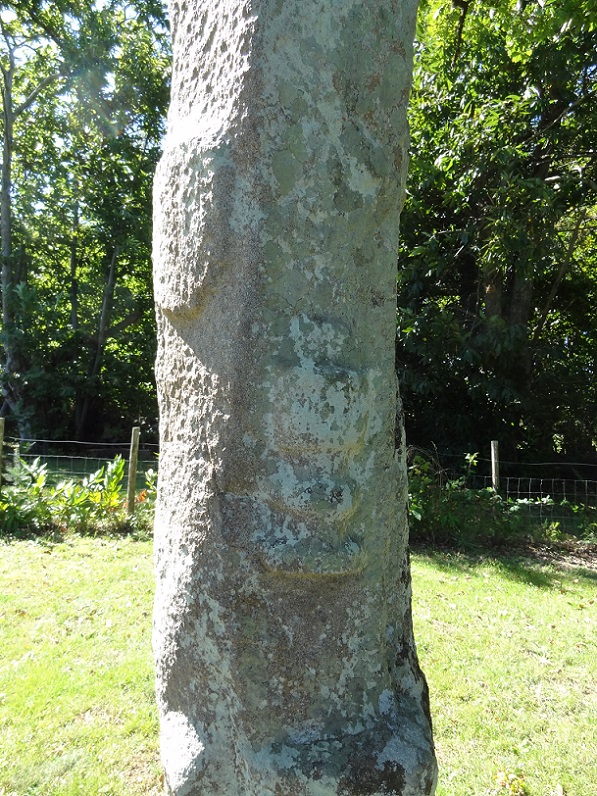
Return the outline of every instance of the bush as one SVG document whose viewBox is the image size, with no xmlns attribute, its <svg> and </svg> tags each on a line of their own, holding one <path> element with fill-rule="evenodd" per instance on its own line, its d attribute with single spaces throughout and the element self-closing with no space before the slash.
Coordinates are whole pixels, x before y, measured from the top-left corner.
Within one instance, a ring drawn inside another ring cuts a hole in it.
<svg viewBox="0 0 597 796">
<path fill-rule="evenodd" d="M 467 487 L 467 479 L 476 467 L 478 454 L 466 454 L 464 472 L 460 477 L 450 478 L 436 458 L 429 454 L 424 455 L 419 451 L 409 457 L 409 512 L 412 541 L 439 546 L 498 546 L 528 533 L 528 524 L 518 502 L 504 500 L 490 488 L 472 489 Z"/>
<path fill-rule="evenodd" d="M 0 532 L 13 534 L 73 531 L 83 533 L 122 532 L 150 528 L 153 514 L 157 476 L 151 469 L 146 475 L 146 487 L 138 496 L 135 514 L 129 517 L 126 513 L 123 485 L 125 470 L 125 461 L 118 455 L 114 460 L 79 482 L 72 479 L 53 485 L 48 481 L 47 465 L 41 463 L 39 457 L 30 464 L 19 458 L 12 466 L 7 468 L 0 497 Z"/>
<path fill-rule="evenodd" d="M 0 496 L 0 527 L 4 532 L 15 533 L 25 528 L 38 532 L 47 530 L 52 525 L 52 516 L 47 502 L 44 498 L 47 487 L 47 465 L 41 465 L 38 458 L 30 465 L 20 458 L 7 469 L 3 479 L 8 484 L 3 486 Z"/>
</svg>

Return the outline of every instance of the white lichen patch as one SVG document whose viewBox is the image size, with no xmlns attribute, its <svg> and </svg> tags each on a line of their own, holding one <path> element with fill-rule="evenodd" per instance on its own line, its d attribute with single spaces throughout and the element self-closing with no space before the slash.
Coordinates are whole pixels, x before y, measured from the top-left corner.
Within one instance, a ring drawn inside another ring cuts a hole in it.
<svg viewBox="0 0 597 796">
<path fill-rule="evenodd" d="M 167 773 L 167 784 L 171 791 L 179 796 L 186 796 L 190 793 L 198 778 L 201 766 L 198 764 L 205 747 L 187 716 L 180 712 L 171 711 L 164 716 L 160 726 L 160 734 L 161 754 Z"/>
<path fill-rule="evenodd" d="M 347 519 L 355 510 L 356 486 L 345 479 L 331 477 L 323 472 L 306 477 L 303 473 L 297 474 L 292 464 L 288 461 L 278 460 L 276 471 L 266 477 L 257 479 L 266 502 L 274 509 L 294 516 L 306 523 L 310 521 L 340 522 Z"/>
<path fill-rule="evenodd" d="M 271 444 L 280 450 L 312 451 L 318 454 L 354 451 L 363 445 L 367 426 L 370 401 L 367 376 L 356 371 L 328 364 L 316 364 L 310 359 L 296 366 L 285 367 L 281 364 L 272 368 L 271 405 L 277 409 L 272 415 L 272 435 Z"/>
<path fill-rule="evenodd" d="M 353 157 L 349 158 L 350 167 L 348 183 L 353 191 L 369 198 L 374 197 L 378 194 L 381 186 L 381 180 L 373 175 L 367 167 L 367 166 Z"/>
</svg>

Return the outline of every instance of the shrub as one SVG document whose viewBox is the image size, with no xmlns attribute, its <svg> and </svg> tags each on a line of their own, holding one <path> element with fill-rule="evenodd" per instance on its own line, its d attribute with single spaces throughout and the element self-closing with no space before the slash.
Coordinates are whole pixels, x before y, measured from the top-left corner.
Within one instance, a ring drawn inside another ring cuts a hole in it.
<svg viewBox="0 0 597 796">
<path fill-rule="evenodd" d="M 52 517 L 47 502 L 44 497 L 47 486 L 47 466 L 41 464 L 38 457 L 30 464 L 19 458 L 6 468 L 4 476 L 5 483 L 0 494 L 0 528 L 9 533 L 15 533 L 25 528 L 40 532 L 47 530 L 52 525 Z"/>
<path fill-rule="evenodd" d="M 125 509 L 123 484 L 125 472 L 125 461 L 118 455 L 114 460 L 79 482 L 73 479 L 61 481 L 55 486 L 48 482 L 47 466 L 36 459 L 30 464 L 19 458 L 6 470 L 5 483 L 0 494 L 0 531 L 8 534 L 37 533 L 72 530 L 81 533 L 120 532 L 150 528 L 155 500 L 157 475 L 153 470 L 148 471 L 146 478 L 147 482 L 138 499 L 135 514 L 131 517 L 127 515 Z"/>
<path fill-rule="evenodd" d="M 431 455 L 423 455 L 419 450 L 409 460 L 409 511 L 412 541 L 438 545 L 459 546 L 468 547 L 478 545 L 500 545 L 523 535 L 527 529 L 518 502 L 505 501 L 490 488 L 470 489 L 465 483 L 477 464 L 477 454 L 465 454 L 465 465 L 463 474 L 457 478 L 449 477 L 436 458 Z"/>
</svg>

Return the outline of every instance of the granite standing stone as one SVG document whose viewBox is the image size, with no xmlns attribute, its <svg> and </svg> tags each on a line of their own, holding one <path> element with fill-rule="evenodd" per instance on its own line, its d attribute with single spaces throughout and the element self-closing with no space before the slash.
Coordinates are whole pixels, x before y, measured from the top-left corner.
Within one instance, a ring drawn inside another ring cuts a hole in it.
<svg viewBox="0 0 597 796">
<path fill-rule="evenodd" d="M 161 745 L 167 792 L 176 796 L 342 796 L 385 794 L 427 796 L 434 792 L 436 776 L 426 685 L 417 661 L 411 626 L 404 447 L 394 364 L 396 251 L 407 156 L 406 110 L 411 78 L 416 0 L 172 0 L 171 11 L 174 51 L 172 96 L 165 150 L 155 180 L 155 291 L 159 332 L 157 368 L 161 422 L 160 481 L 155 531 L 157 587 L 154 630 Z"/>
</svg>

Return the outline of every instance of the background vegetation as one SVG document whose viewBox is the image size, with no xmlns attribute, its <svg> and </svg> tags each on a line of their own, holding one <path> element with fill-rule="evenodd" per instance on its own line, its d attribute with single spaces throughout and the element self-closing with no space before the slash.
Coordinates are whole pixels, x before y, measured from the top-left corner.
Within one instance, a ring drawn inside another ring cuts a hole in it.
<svg viewBox="0 0 597 796">
<path fill-rule="evenodd" d="M 428 452 L 422 453 L 411 449 L 408 464 L 410 537 L 413 544 L 424 544 L 432 548 L 441 547 L 465 549 L 520 547 L 536 544 L 560 545 L 567 543 L 594 551 L 597 540 L 597 510 L 595 494 L 579 495 L 576 500 L 546 493 L 541 496 L 507 494 L 505 490 L 497 491 L 491 486 L 480 486 L 476 476 L 477 454 L 466 454 L 459 473 L 454 474 L 444 469 L 439 459 Z M 548 481 L 548 488 L 558 485 Z"/>
<path fill-rule="evenodd" d="M 597 126 L 597 17 L 589 0 L 495 0 L 491 2 L 424 0 L 420 8 L 411 114 L 412 152 L 407 203 L 401 218 L 401 248 L 398 273 L 398 332 L 397 365 L 404 400 L 408 444 L 458 453 L 488 450 L 489 439 L 498 439 L 503 460 L 551 460 L 560 455 L 576 461 L 594 461 L 597 417 L 595 372 L 597 259 L 596 236 L 597 156 L 594 133 Z"/>
<path fill-rule="evenodd" d="M 421 0 L 411 112 L 412 155 L 398 266 L 397 366 L 404 398 L 408 444 L 459 454 L 487 450 L 488 440 L 499 438 L 503 460 L 594 461 L 597 411 L 594 358 L 597 348 L 596 279 L 597 165 L 594 132 L 597 127 L 597 21 L 591 0 Z M 150 272 L 151 180 L 159 153 L 168 96 L 169 42 L 164 10 L 159 0 L 21 0 L 0 3 L 0 80 L 2 84 L 2 249 L 0 365 L 4 415 L 9 415 L 12 436 L 113 441 L 127 439 L 131 425 L 141 423 L 146 441 L 156 432 L 157 412 L 153 380 L 154 326 Z"/>
<path fill-rule="evenodd" d="M 155 432 L 157 410 L 153 382 L 154 326 L 150 260 L 151 240 L 151 183 L 161 144 L 168 93 L 169 47 L 164 8 L 156 0 L 94 2 L 90 0 L 26 0 L 0 4 L 0 79 L 2 83 L 2 327 L 0 366 L 2 374 L 3 415 L 10 416 L 15 436 L 57 439 L 126 439 L 134 422 L 145 426 L 146 433 Z"/>
<path fill-rule="evenodd" d="M 127 501 L 126 465 L 123 457 L 117 456 L 112 462 L 108 462 L 87 476 L 70 478 L 58 477 L 38 458 L 30 462 L 19 457 L 5 468 L 0 496 L 0 536 L 24 536 L 71 532 L 90 535 L 113 533 L 137 533 L 148 534 L 152 532 L 158 474 L 149 467 L 142 475 L 144 483 L 136 492 L 132 512 L 128 512 Z"/>
</svg>

